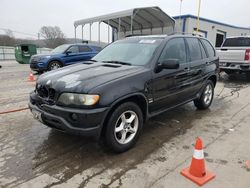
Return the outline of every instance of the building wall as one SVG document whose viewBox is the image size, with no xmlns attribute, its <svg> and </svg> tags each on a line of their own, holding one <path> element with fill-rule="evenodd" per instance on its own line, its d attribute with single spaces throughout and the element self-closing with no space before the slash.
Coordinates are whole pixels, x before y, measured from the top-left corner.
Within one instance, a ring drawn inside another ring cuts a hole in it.
<svg viewBox="0 0 250 188">
<path fill-rule="evenodd" d="M 216 22 L 212 21 L 208 21 L 201 19 L 200 22 L 200 30 L 199 34 L 200 34 L 207 38 L 214 46 L 216 45 L 216 41 L 217 35 L 218 34 L 224 35 L 224 37 L 239 36 L 244 36 L 249 35 L 250 37 L 250 29 L 237 27 L 235 26 L 229 26 L 226 24 Z M 189 17 L 187 18 L 182 18 L 181 27 L 181 28 L 176 26 L 177 31 L 180 31 L 180 29 L 186 33 L 195 33 L 195 31 L 197 27 L 197 21 L 195 18 Z M 176 20 L 176 25 L 180 24 L 179 23 L 179 21 L 177 18 Z M 185 21 L 186 19 L 185 24 L 184 23 L 184 19 Z M 184 27 L 183 24 L 186 25 Z"/>
</svg>

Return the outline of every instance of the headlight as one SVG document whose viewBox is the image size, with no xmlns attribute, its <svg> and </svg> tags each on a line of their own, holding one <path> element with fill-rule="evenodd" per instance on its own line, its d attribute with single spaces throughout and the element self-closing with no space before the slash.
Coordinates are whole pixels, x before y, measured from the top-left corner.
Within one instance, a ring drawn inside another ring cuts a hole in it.
<svg viewBox="0 0 250 188">
<path fill-rule="evenodd" d="M 41 56 L 43 57 L 39 57 L 38 60 L 39 61 L 50 58 L 52 56 Z"/>
<path fill-rule="evenodd" d="M 96 104 L 99 100 L 99 95 L 94 95 L 80 94 L 68 93 L 65 93 L 61 94 L 58 100 L 59 103 L 61 103 L 65 105 L 76 105 L 81 106 L 83 105 L 88 106 Z"/>
</svg>

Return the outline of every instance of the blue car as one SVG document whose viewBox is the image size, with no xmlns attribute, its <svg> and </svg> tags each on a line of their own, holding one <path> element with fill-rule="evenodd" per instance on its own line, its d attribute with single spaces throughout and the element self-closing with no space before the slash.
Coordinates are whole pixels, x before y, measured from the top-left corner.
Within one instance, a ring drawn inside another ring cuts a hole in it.
<svg viewBox="0 0 250 188">
<path fill-rule="evenodd" d="M 30 60 L 30 68 L 34 71 L 41 72 L 53 70 L 57 69 L 61 67 L 69 65 L 80 62 L 81 61 L 85 61 L 89 60 L 93 57 L 100 51 L 101 51 L 101 47 L 97 46 L 90 45 L 84 44 L 65 44 L 60 46 L 59 46 L 53 50 L 48 54 L 45 54 L 33 55 Z"/>
</svg>

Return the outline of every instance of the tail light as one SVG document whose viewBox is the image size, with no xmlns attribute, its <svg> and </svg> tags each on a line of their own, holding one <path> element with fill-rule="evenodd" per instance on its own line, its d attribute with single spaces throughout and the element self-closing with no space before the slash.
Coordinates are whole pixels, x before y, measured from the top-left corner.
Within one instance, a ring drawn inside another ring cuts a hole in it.
<svg viewBox="0 0 250 188">
<path fill-rule="evenodd" d="M 247 49 L 245 52 L 245 59 L 246 61 L 250 60 L 250 49 Z"/>
</svg>

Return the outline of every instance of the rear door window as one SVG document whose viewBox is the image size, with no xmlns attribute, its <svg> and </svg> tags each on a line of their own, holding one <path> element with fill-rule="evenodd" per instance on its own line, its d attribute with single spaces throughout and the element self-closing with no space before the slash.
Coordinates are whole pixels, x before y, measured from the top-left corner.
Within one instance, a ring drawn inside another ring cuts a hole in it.
<svg viewBox="0 0 250 188">
<path fill-rule="evenodd" d="M 87 52 L 91 52 L 92 50 L 90 47 L 86 46 L 79 46 L 79 52 L 82 53 Z"/>
<path fill-rule="evenodd" d="M 199 41 L 197 38 L 186 38 L 188 47 L 189 48 L 190 60 L 193 61 L 201 60 L 202 59 L 202 55 L 200 46 Z"/>
<path fill-rule="evenodd" d="M 207 51 L 209 57 L 214 57 L 216 54 L 214 49 L 212 45 L 206 40 L 202 39 L 202 41 Z"/>
<path fill-rule="evenodd" d="M 162 62 L 168 59 L 178 59 L 179 61 L 179 63 L 186 63 L 186 53 L 185 42 L 183 38 L 174 38 L 167 42 L 166 46 L 163 51 L 159 59 L 159 62 Z"/>
</svg>

